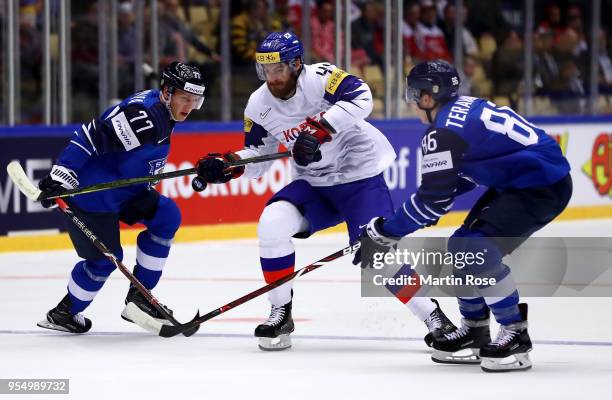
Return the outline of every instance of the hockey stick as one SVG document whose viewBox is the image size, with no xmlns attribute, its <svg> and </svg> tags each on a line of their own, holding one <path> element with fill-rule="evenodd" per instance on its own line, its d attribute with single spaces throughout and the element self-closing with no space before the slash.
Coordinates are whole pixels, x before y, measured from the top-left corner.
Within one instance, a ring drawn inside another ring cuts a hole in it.
<svg viewBox="0 0 612 400">
<path fill-rule="evenodd" d="M 140 282 L 110 250 L 97 237 L 85 224 L 70 208 L 68 204 L 62 199 L 56 199 L 59 208 L 81 231 L 103 255 L 113 263 L 128 279 L 149 302 L 158 311 L 168 320 L 173 324 L 178 326 L 182 326 L 160 303 L 152 294 L 148 289 L 143 286 Z M 128 313 L 133 322 L 137 324 L 143 328 L 157 334 L 160 323 L 147 315 L 132 303 L 128 303 L 127 308 Z M 186 330 L 181 330 L 184 336 L 191 336 L 200 328 L 196 326 Z M 199 311 L 195 316 L 199 318 Z"/>
<path fill-rule="evenodd" d="M 353 253 L 360 248 L 360 243 L 359 241 L 340 250 L 298 270 L 290 274 L 268 284 L 239 298 L 216 309 L 202 316 L 197 316 L 192 320 L 182 325 L 175 326 L 161 325 L 158 335 L 164 337 L 172 337 L 189 330 L 196 328 L 201 324 L 244 303 L 249 301 L 283 284 L 300 276 L 308 273 L 324 265 L 345 255 Z"/>
<path fill-rule="evenodd" d="M 158 174 L 149 176 L 116 180 L 111 182 L 102 183 L 80 188 L 70 189 L 58 195 L 52 196 L 44 196 L 41 190 L 36 187 L 32 184 L 28 185 L 29 179 L 20 164 L 16 161 L 12 161 L 7 166 L 7 171 L 11 179 L 25 196 L 34 201 L 63 198 L 71 196 L 111 189 L 137 184 L 159 181 L 166 179 L 196 174 L 197 168 L 192 168 Z M 292 154 L 288 151 L 238 160 L 226 163 L 226 168 L 242 166 L 249 164 L 270 161 L 287 157 Z"/>
</svg>

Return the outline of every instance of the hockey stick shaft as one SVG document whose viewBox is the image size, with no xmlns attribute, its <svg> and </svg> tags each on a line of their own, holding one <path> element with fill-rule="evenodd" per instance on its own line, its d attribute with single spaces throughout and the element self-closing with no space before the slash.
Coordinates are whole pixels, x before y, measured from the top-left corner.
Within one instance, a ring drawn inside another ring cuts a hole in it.
<svg viewBox="0 0 612 400">
<path fill-rule="evenodd" d="M 111 189 L 144 183 L 154 182 L 162 180 L 196 174 L 197 170 L 195 167 L 187 169 L 157 174 L 151 176 L 123 179 L 110 182 L 92 185 L 87 187 L 68 190 L 59 195 L 46 197 L 41 196 L 40 200 L 61 198 Z M 250 164 L 271 161 L 278 159 L 285 158 L 292 154 L 288 151 L 276 153 L 238 160 L 226 163 L 226 168 L 244 166 Z"/>
<path fill-rule="evenodd" d="M 354 244 L 346 247 L 296 271 L 247 294 L 206 314 L 195 318 L 189 322 L 180 326 L 173 326 L 165 325 L 160 328 L 159 336 L 166 337 L 173 337 L 185 331 L 193 328 L 215 317 L 270 291 L 275 288 L 300 276 L 308 273 L 320 267 L 345 255 L 350 254 L 358 250 L 360 246 L 360 241 Z"/>
<path fill-rule="evenodd" d="M 24 195 L 33 201 L 64 198 L 77 195 L 118 188 L 132 185 L 153 182 L 171 178 L 186 176 L 196 174 L 196 168 L 191 168 L 182 170 L 163 173 L 150 176 L 122 179 L 110 182 L 102 183 L 68 190 L 58 195 L 45 197 L 40 189 L 34 186 L 29 180 L 20 164 L 16 160 L 7 165 L 7 171 L 11 179 L 18 187 Z M 266 162 L 288 157 L 292 154 L 288 151 L 276 153 L 238 160 L 226 163 L 226 168 L 244 166 L 248 164 Z"/>
<path fill-rule="evenodd" d="M 56 199 L 59 208 L 79 229 L 104 256 L 113 263 L 151 304 L 158 311 L 168 320 L 174 325 L 181 326 L 181 323 L 174 318 L 160 303 L 147 288 L 145 288 L 142 284 L 108 248 L 104 243 L 100 241 L 97 237 L 77 215 L 73 211 L 65 201 L 61 199 Z M 186 336 L 190 336 L 198 330 L 188 331 L 180 331 Z"/>
</svg>

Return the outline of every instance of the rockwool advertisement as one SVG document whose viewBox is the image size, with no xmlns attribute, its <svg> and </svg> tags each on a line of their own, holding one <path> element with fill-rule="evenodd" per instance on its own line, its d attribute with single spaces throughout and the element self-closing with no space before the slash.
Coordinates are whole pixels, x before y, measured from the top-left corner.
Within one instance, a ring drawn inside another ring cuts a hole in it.
<svg viewBox="0 0 612 400">
<path fill-rule="evenodd" d="M 11 182 L 6 173 L 6 165 L 15 159 L 20 162 L 29 178 L 36 182 L 44 176 L 63 147 L 69 140 L 67 132 L 72 132 L 70 128 L 21 128 L 16 129 L 4 128 L 0 133 L 0 145 L 3 150 L 0 154 L 0 235 L 17 234 L 26 231 L 61 229 L 61 215 L 26 199 Z M 190 177 L 174 178 L 162 181 L 156 188 L 164 195 L 174 199 L 181 209 L 183 225 L 203 225 L 251 222 L 256 222 L 266 202 L 272 195 L 292 180 L 289 160 L 279 160 L 274 162 L 266 174 L 258 179 L 241 178 L 224 184 L 209 185 L 205 191 L 198 193 L 192 190 Z M 575 192 L 569 207 L 612 205 L 612 126 L 608 123 L 553 123 L 548 120 L 538 124 L 556 139 L 571 164 Z M 244 139 L 241 123 L 219 124 L 183 124 L 172 136 L 171 150 L 164 172 L 192 168 L 197 160 L 207 153 L 241 149 Z M 420 171 L 420 140 L 425 127 L 413 120 L 372 121 L 389 138 L 398 156 L 384 174 L 397 208 L 418 186 Z M 480 188 L 457 199 L 453 211 L 467 210 L 484 190 Z"/>
</svg>

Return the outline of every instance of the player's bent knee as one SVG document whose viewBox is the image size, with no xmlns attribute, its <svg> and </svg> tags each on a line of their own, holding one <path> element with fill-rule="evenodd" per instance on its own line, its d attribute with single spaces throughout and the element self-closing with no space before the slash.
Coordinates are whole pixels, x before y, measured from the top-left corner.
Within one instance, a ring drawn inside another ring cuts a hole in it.
<svg viewBox="0 0 612 400">
<path fill-rule="evenodd" d="M 173 200 L 164 196 L 160 196 L 158 206 L 156 212 L 153 217 L 148 221 L 145 224 L 150 232 L 156 236 L 168 239 L 173 238 L 181 223 L 181 211 Z"/>
<path fill-rule="evenodd" d="M 305 219 L 298 209 L 292 203 L 282 200 L 270 204 L 265 207 L 260 217 L 257 231 L 259 240 L 271 241 L 285 239 L 289 239 L 299 232 L 307 227 L 307 223 Z"/>
<path fill-rule="evenodd" d="M 483 233 L 479 231 L 468 230 L 461 227 L 449 238 L 447 249 L 449 253 L 453 254 L 456 275 L 469 274 L 478 276 L 483 275 L 487 275 L 493 270 L 501 265 L 502 255 L 497 244 Z"/>
<path fill-rule="evenodd" d="M 106 258 L 101 258 L 94 260 L 87 260 L 86 265 L 90 271 L 93 275 L 103 277 L 108 276 L 114 271 L 116 267 L 113 262 Z M 124 255 L 120 253 L 121 257 Z"/>
</svg>

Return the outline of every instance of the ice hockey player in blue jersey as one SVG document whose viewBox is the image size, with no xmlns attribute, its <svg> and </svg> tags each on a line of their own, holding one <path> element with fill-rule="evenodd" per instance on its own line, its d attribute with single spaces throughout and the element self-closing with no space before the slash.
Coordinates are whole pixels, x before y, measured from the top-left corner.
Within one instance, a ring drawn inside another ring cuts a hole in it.
<svg viewBox="0 0 612 400">
<path fill-rule="evenodd" d="M 460 83 L 456 68 L 443 61 L 431 61 L 417 64 L 407 76 L 406 100 L 413 103 L 422 123 L 430 124 L 422 139 L 421 183 L 417 191 L 389 218 L 374 218 L 363 231 L 362 237 L 385 245 L 390 237 L 403 237 L 421 228 L 437 224 L 439 218 L 450 210 L 456 196 L 480 185 L 489 188 L 472 208 L 461 227 L 448 239 L 448 252 L 476 252 L 484 248 L 488 251 L 484 264 L 474 268 L 464 268 L 466 274 L 496 279 L 496 285 L 475 287 L 475 296 L 457 298 L 462 316 L 462 325 L 457 331 L 434 338 L 432 360 L 444 363 L 480 363 L 482 369 L 489 372 L 527 369 L 532 366 L 528 354 L 532 346 L 527 330 L 527 304 L 519 304 L 519 295 L 509 267 L 502 262 L 502 257 L 512 252 L 528 237 L 554 219 L 566 206 L 571 196 L 572 188 L 569 165 L 556 142 L 541 129 L 527 121 L 511 109 L 483 99 L 456 95 Z M 496 339 L 492 341 L 489 330 L 490 312 L 501 326 Z M 371 263 L 372 252 L 362 262 Z M 468 356 L 460 353 L 466 349 L 473 350 Z"/>
<path fill-rule="evenodd" d="M 193 110 L 202 107 L 205 89 L 200 71 L 195 67 L 174 61 L 163 70 L 159 90 L 149 90 L 137 93 L 105 111 L 101 116 L 82 126 L 75 132 L 66 148 L 61 152 L 49 175 L 38 183 L 45 195 L 57 195 L 68 189 L 116 180 L 156 174 L 162 171 L 169 153 L 172 132 L 176 123 L 184 121 Z M 120 240 L 119 221 L 132 225 L 138 222 L 147 227 L 137 237 L 137 254 L 134 275 L 148 289 L 154 288 L 159 281 L 174 236 L 181 222 L 180 211 L 174 201 L 160 194 L 147 183 L 77 196 L 67 200 L 72 209 L 120 260 L 123 256 Z M 73 268 L 68 284 L 68 293 L 57 306 L 48 312 L 46 319 L 38 323 L 40 327 L 76 333 L 87 333 L 93 323 L 80 313 L 88 307 L 115 267 L 73 224 L 68 224 L 68 232 L 77 253 L 81 259 Z M 124 303 L 132 302 L 143 311 L 162 322 L 168 321 L 131 285 Z M 54 200 L 43 201 L 43 207 L 54 206 Z M 124 311 L 122 317 L 129 320 Z"/>
</svg>

